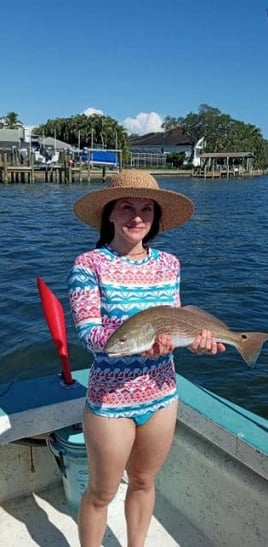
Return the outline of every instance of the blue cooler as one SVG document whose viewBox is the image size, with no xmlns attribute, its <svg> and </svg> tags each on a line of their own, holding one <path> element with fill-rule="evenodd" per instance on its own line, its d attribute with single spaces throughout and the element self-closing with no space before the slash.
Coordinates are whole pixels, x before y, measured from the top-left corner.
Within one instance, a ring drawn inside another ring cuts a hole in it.
<svg viewBox="0 0 268 547">
<path fill-rule="evenodd" d="M 51 434 L 48 440 L 48 446 L 50 450 L 55 457 L 62 476 L 65 495 L 71 509 L 77 511 L 82 496 L 88 484 L 88 470 L 86 446 L 84 440 L 81 423 L 55 431 Z"/>
</svg>

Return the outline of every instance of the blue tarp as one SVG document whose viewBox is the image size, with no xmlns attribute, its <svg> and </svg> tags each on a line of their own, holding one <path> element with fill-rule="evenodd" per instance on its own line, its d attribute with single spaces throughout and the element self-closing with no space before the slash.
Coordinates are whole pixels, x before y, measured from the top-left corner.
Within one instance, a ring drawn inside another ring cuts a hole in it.
<svg viewBox="0 0 268 547">
<path fill-rule="evenodd" d="M 118 156 L 117 152 L 104 150 L 93 150 L 95 151 L 90 151 L 90 162 L 91 164 L 104 165 L 118 165 Z M 82 160 L 84 161 L 88 161 L 88 153 L 82 155 Z"/>
</svg>

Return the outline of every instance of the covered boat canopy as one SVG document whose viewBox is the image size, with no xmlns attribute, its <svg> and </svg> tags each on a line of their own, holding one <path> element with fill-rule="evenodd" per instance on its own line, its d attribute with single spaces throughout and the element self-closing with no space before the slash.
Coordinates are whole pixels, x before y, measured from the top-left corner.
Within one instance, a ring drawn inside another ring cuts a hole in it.
<svg viewBox="0 0 268 547">
<path fill-rule="evenodd" d="M 91 165 L 114 166 L 119 166 L 119 150 L 96 149 L 92 150 L 84 149 L 82 157 L 82 160 L 86 162 L 89 161 Z"/>
</svg>

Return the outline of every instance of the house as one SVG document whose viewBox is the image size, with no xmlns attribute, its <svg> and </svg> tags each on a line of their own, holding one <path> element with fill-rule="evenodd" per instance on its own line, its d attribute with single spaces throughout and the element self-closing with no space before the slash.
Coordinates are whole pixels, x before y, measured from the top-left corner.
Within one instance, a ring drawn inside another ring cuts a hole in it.
<svg viewBox="0 0 268 547">
<path fill-rule="evenodd" d="M 177 127 L 165 132 L 161 132 L 149 133 L 142 136 L 133 136 L 129 137 L 129 146 L 131 154 L 131 165 L 135 167 L 139 167 L 151 165 L 159 165 L 166 166 L 167 154 L 181 153 L 185 154 L 184 164 L 195 162 L 194 165 L 200 165 L 199 157 L 204 145 L 204 139 L 200 139 L 194 147 L 192 140 L 188 135 L 184 134 L 181 128 Z"/>
<path fill-rule="evenodd" d="M 8 152 L 13 151 L 11 150 L 15 148 L 19 149 L 25 146 L 24 137 L 24 133 L 23 128 L 11 129 L 5 128 L 1 128 L 0 131 L 0 151 L 3 152 Z"/>
</svg>

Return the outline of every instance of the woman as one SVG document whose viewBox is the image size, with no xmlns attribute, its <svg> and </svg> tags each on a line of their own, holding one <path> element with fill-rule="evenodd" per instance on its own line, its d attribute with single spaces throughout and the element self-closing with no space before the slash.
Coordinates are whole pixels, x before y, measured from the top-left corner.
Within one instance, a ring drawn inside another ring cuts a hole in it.
<svg viewBox="0 0 268 547">
<path fill-rule="evenodd" d="M 88 487 L 82 499 L 79 512 L 79 533 L 82 547 L 101 547 L 107 520 L 107 506 L 114 497 L 125 469 L 128 476 L 128 486 L 125 503 L 125 513 L 127 525 L 128 547 L 143 547 L 152 515 L 155 499 L 155 479 L 169 452 L 173 437 L 177 414 L 178 399 L 175 370 L 172 352 L 174 347 L 170 338 L 164 334 L 159 336 L 151 349 L 142 355 L 109 358 L 103 350 L 111 334 L 130 316 L 144 309 L 161 304 L 180 307 L 180 267 L 178 259 L 173 255 L 153 249 L 147 244 L 162 230 L 170 229 L 185 223 L 193 214 L 193 204 L 187 197 L 175 192 L 160 189 L 155 179 L 148 173 L 137 170 L 124 170 L 112 177 L 110 187 L 87 194 L 76 203 L 74 209 L 79 219 L 100 230 L 100 238 L 95 249 L 77 257 L 69 279 L 71 309 L 80 340 L 86 350 L 93 352 L 94 358 L 90 372 L 89 383 L 83 419 L 83 425 L 90 469 Z M 224 345 L 217 344 L 210 331 L 203 331 L 195 340 L 190 349 L 196 353 L 224 351 Z"/>
</svg>

